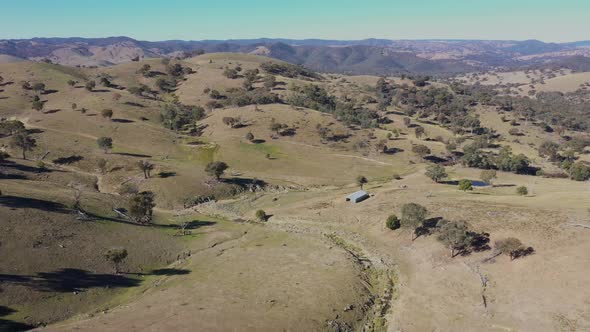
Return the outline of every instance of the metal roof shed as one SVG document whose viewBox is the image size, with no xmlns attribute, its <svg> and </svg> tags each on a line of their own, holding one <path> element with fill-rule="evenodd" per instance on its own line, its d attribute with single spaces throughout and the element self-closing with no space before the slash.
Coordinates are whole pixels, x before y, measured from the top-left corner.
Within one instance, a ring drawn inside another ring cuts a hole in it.
<svg viewBox="0 0 590 332">
<path fill-rule="evenodd" d="M 366 192 L 361 190 L 351 194 L 346 198 L 346 201 L 355 202 L 353 203 L 358 203 L 368 198 L 369 198 L 369 194 Z"/>
</svg>

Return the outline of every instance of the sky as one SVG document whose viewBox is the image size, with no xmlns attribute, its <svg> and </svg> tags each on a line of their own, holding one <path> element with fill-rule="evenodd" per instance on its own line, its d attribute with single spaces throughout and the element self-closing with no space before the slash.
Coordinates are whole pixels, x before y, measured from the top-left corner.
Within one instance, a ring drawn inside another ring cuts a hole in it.
<svg viewBox="0 0 590 332">
<path fill-rule="evenodd" d="M 300 39 L 311 38 L 348 40 L 370 38 L 401 39 L 492 39 L 515 40 L 537 39 L 548 42 L 561 42 L 581 40 L 590 40 L 590 0 L 328 0 L 145 0 L 0 0 L 0 39 L 14 39 L 38 37 L 94 37 L 123 36 L 152 41 L 177 39 L 188 40 L 261 38 L 259 37 Z"/>
</svg>

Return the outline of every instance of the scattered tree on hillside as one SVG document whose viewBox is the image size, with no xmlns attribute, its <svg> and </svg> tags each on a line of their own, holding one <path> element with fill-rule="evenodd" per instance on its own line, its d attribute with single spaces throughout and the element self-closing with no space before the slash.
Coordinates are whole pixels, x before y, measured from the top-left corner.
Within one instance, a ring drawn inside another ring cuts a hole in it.
<svg viewBox="0 0 590 332">
<path fill-rule="evenodd" d="M 145 160 L 140 160 L 142 161 L 138 161 L 137 164 L 138 168 L 143 172 L 145 180 L 151 177 L 151 171 L 154 169 L 155 165 Z"/>
<path fill-rule="evenodd" d="M 105 174 L 106 173 L 108 168 L 108 164 L 106 159 L 98 159 L 97 162 L 97 167 L 101 174 Z"/>
<path fill-rule="evenodd" d="M 109 262 L 113 264 L 114 274 L 119 274 L 120 268 L 120 264 L 127 258 L 128 254 L 127 250 L 123 248 L 110 248 L 105 254 L 105 259 Z"/>
<path fill-rule="evenodd" d="M 461 180 L 460 180 L 458 185 L 458 189 L 464 191 L 469 191 L 473 190 L 472 182 L 471 180 L 463 179 Z"/>
<path fill-rule="evenodd" d="M 586 165 L 581 162 L 576 162 L 578 163 L 574 163 L 569 167 L 568 172 L 571 179 L 577 181 L 585 181 L 590 179 L 590 166 Z"/>
<path fill-rule="evenodd" d="M 30 82 L 26 81 L 22 81 L 20 84 L 22 89 L 25 90 L 31 90 L 31 86 Z"/>
<path fill-rule="evenodd" d="M 411 123 L 411 119 L 407 117 L 404 117 L 403 120 L 403 122 L 406 127 L 410 127 Z"/>
<path fill-rule="evenodd" d="M 395 215 L 391 215 L 387 218 L 386 223 L 386 227 L 390 229 L 391 230 L 396 230 L 400 228 L 401 226 L 401 224 L 399 218 Z"/>
<path fill-rule="evenodd" d="M 138 70 L 137 72 L 143 76 L 145 77 L 149 77 L 151 72 L 151 66 L 148 64 L 143 64 Z"/>
<path fill-rule="evenodd" d="M 416 228 L 420 227 L 426 218 L 428 212 L 426 208 L 418 204 L 414 203 L 407 203 L 402 206 L 401 213 L 401 227 L 408 228 Z M 416 240 L 413 237 L 412 240 Z"/>
<path fill-rule="evenodd" d="M 519 195 L 524 196 L 528 195 L 528 188 L 525 186 L 520 186 L 516 188 L 516 193 Z"/>
<path fill-rule="evenodd" d="M 71 109 L 74 111 L 76 111 L 78 106 L 76 103 L 71 103 Z"/>
<path fill-rule="evenodd" d="M 37 146 L 36 141 L 26 130 L 20 130 L 11 137 L 10 144 L 11 147 L 20 149 L 22 153 L 22 159 L 26 159 L 26 152 L 31 151 Z"/>
<path fill-rule="evenodd" d="M 423 127 L 419 126 L 415 128 L 415 137 L 419 139 L 425 135 L 425 129 Z"/>
<path fill-rule="evenodd" d="M 213 176 L 218 180 L 229 167 L 225 162 L 217 161 L 215 162 L 211 162 L 206 165 L 205 171 L 209 174 Z"/>
<path fill-rule="evenodd" d="M 487 184 L 492 185 L 492 181 L 497 178 L 497 172 L 494 170 L 483 170 L 480 174 L 480 179 Z"/>
<path fill-rule="evenodd" d="M 427 167 L 426 172 L 425 174 L 430 178 L 437 183 L 444 178 L 448 176 L 446 172 L 444 167 L 438 164 L 434 165 L 432 165 Z"/>
<path fill-rule="evenodd" d="M 445 223 L 440 227 L 439 232 L 437 239 L 447 246 L 451 251 L 451 257 L 455 257 L 456 253 L 466 250 L 469 246 L 471 242 L 471 238 L 468 231 L 470 226 L 466 223 L 461 221 L 457 222 L 453 221 L 450 221 Z"/>
<path fill-rule="evenodd" d="M 93 80 L 88 81 L 85 85 L 85 89 L 88 91 L 92 92 L 96 86 L 96 82 Z"/>
<path fill-rule="evenodd" d="M 137 223 L 146 224 L 152 222 L 153 210 L 155 206 L 155 194 L 150 191 L 143 191 L 136 194 L 131 198 L 129 212 L 130 217 Z"/>
<path fill-rule="evenodd" d="M 276 77 L 273 75 L 266 75 L 264 78 L 263 83 L 264 87 L 268 90 L 272 90 L 275 87 L 276 83 Z"/>
<path fill-rule="evenodd" d="M 44 83 L 36 83 L 32 85 L 32 90 L 36 92 L 37 94 L 41 93 L 45 91 L 46 87 Z"/>
<path fill-rule="evenodd" d="M 71 79 L 67 81 L 67 83 L 70 87 L 74 87 L 77 83 L 77 81 L 71 80 Z"/>
<path fill-rule="evenodd" d="M 520 256 L 518 252 L 525 251 L 529 251 L 529 254 L 533 252 L 532 247 L 527 248 L 525 249 L 522 243 L 519 239 L 513 237 L 509 237 L 504 239 L 496 241 L 495 244 L 495 248 L 500 254 L 504 254 L 509 256 L 511 261 Z"/>
<path fill-rule="evenodd" d="M 246 139 L 251 142 L 254 141 L 254 135 L 250 132 L 248 132 L 245 136 Z"/>
<path fill-rule="evenodd" d="M 227 67 L 223 72 L 223 75 L 228 78 L 231 79 L 235 79 L 239 77 L 238 72 L 236 69 Z"/>
<path fill-rule="evenodd" d="M 412 151 L 422 158 L 430 154 L 431 152 L 431 151 L 427 146 L 420 144 L 419 144 L 412 147 Z"/>
<path fill-rule="evenodd" d="M 559 159 L 559 145 L 556 143 L 552 141 L 545 141 L 540 145 L 538 150 L 539 156 L 546 158 L 551 161 L 555 161 Z"/>
<path fill-rule="evenodd" d="M 13 135 L 21 131 L 25 131 L 25 127 L 23 123 L 21 121 L 17 120 L 7 120 L 4 119 L 0 120 L 0 136 L 8 136 Z"/>
<path fill-rule="evenodd" d="M 42 110 L 44 106 L 44 102 L 40 100 L 34 100 L 32 103 L 32 108 L 37 111 L 41 111 Z"/>
<path fill-rule="evenodd" d="M 111 109 L 103 109 L 101 112 L 102 117 L 105 118 L 111 119 L 113 115 L 113 110 Z"/>
<path fill-rule="evenodd" d="M 367 177 L 360 175 L 356 178 L 356 182 L 360 187 L 362 191 L 364 184 L 368 183 Z"/>
<path fill-rule="evenodd" d="M 260 221 L 267 221 L 268 217 L 265 211 L 263 210 L 257 210 L 256 213 L 256 218 Z"/>
<path fill-rule="evenodd" d="M 100 137 L 97 139 L 97 143 L 98 147 L 104 151 L 104 153 L 106 153 L 113 148 L 113 142 L 112 138 L 108 137 Z"/>
</svg>

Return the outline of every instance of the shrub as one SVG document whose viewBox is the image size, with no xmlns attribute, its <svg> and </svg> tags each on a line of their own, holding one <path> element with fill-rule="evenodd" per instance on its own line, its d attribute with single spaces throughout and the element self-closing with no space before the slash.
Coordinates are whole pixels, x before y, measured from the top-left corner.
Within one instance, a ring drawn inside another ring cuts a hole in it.
<svg viewBox="0 0 590 332">
<path fill-rule="evenodd" d="M 364 184 L 368 183 L 367 177 L 360 175 L 356 178 L 356 182 L 360 187 L 362 191 Z"/>
<path fill-rule="evenodd" d="M 412 151 L 421 157 L 423 157 L 430 154 L 431 152 L 431 151 L 427 146 L 420 144 L 419 144 L 412 147 Z"/>
<path fill-rule="evenodd" d="M 113 264 L 114 271 L 115 275 L 119 273 L 120 264 L 124 261 L 128 254 L 127 250 L 123 248 L 110 248 L 105 254 L 105 259 Z"/>
<path fill-rule="evenodd" d="M 268 216 L 264 210 L 257 210 L 255 214 L 257 219 L 260 221 L 267 221 Z"/>
<path fill-rule="evenodd" d="M 577 181 L 585 181 L 589 179 L 590 179 L 590 166 L 585 165 L 580 162 L 576 162 L 578 163 L 574 163 L 568 168 L 569 174 L 571 179 Z"/>
<path fill-rule="evenodd" d="M 399 218 L 395 215 L 391 215 L 387 218 L 386 223 L 386 227 L 392 230 L 396 230 L 400 228 L 401 226 L 401 224 Z"/>
<path fill-rule="evenodd" d="M 516 193 L 519 195 L 524 196 L 528 194 L 528 190 L 526 186 L 520 186 L 516 188 Z"/>
</svg>

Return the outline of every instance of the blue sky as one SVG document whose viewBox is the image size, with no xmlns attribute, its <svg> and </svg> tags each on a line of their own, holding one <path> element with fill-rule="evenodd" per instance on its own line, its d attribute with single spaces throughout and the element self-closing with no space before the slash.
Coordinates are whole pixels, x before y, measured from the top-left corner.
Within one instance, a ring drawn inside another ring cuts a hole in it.
<svg viewBox="0 0 590 332">
<path fill-rule="evenodd" d="M 378 38 L 399 39 L 535 39 L 558 42 L 590 39 L 590 0 L 339 0 L 224 0 L 165 0 L 0 0 L 0 38 L 63 37 L 85 37 L 126 36 L 143 40 L 183 39 L 188 40 L 255 38 L 262 37 L 344 39 Z"/>
</svg>

